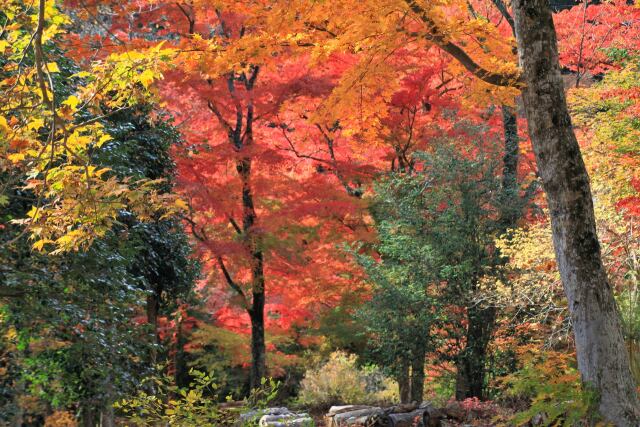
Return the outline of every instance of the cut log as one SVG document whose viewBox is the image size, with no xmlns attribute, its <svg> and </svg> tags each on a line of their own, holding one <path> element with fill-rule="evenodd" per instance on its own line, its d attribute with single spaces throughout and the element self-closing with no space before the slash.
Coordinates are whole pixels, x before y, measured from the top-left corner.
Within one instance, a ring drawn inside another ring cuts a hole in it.
<svg viewBox="0 0 640 427">
<path fill-rule="evenodd" d="M 388 414 L 391 421 L 391 427 L 404 427 L 425 426 L 429 421 L 429 414 L 423 409 L 418 409 L 411 412 L 397 413 Z"/>
<path fill-rule="evenodd" d="M 376 415 L 369 417 L 364 422 L 362 425 L 369 427 L 394 427 L 393 421 L 388 413 L 384 413 L 382 414 Z"/>
<path fill-rule="evenodd" d="M 340 406 L 332 406 L 327 414 L 327 416 L 334 416 L 334 415 L 346 412 L 350 412 L 362 409 L 374 408 L 373 406 L 367 405 L 344 405 Z"/>
<path fill-rule="evenodd" d="M 368 419 L 377 415 L 384 415 L 385 411 L 381 408 L 377 407 L 371 407 L 353 411 L 337 414 L 333 417 L 333 421 L 332 426 L 339 427 L 357 425 L 359 424 L 364 425 Z"/>
<path fill-rule="evenodd" d="M 305 413 L 299 414 L 294 414 L 278 416 L 264 416 L 260 419 L 259 426 L 262 427 L 306 427 L 313 426 L 313 419 Z"/>
<path fill-rule="evenodd" d="M 260 427 L 265 423 L 273 422 L 278 421 L 286 421 L 294 419 L 303 418 L 310 418 L 307 413 L 290 413 L 286 414 L 270 415 L 265 415 L 260 418 Z"/>
<path fill-rule="evenodd" d="M 240 418 L 236 424 L 240 426 L 253 425 L 257 422 L 264 416 L 269 416 L 273 415 L 278 416 L 284 416 L 292 413 L 288 408 L 284 407 L 275 407 L 277 408 L 255 409 L 251 410 L 247 412 L 240 414 Z"/>
<path fill-rule="evenodd" d="M 414 411 L 419 407 L 417 402 L 413 402 L 413 403 L 402 404 L 396 405 L 390 408 L 389 408 L 388 412 L 391 413 L 406 413 Z"/>
</svg>

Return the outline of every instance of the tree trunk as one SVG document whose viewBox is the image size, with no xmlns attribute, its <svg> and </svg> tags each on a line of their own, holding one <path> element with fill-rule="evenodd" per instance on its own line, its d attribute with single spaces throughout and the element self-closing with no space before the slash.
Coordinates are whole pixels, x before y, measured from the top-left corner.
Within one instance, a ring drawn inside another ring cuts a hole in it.
<svg viewBox="0 0 640 427">
<path fill-rule="evenodd" d="M 115 399 L 114 392 L 114 386 L 113 381 L 111 375 L 109 375 L 106 382 L 104 386 L 105 390 L 105 397 L 106 402 L 101 412 L 100 417 L 100 427 L 115 427 L 115 415 L 113 405 Z"/>
<path fill-rule="evenodd" d="M 640 406 L 621 330 L 621 318 L 602 262 L 597 233 L 589 179 L 571 123 L 558 63 L 557 40 L 548 0 L 513 0 L 513 5 L 520 65 L 523 71 L 524 88 L 522 93 L 531 138 L 543 187 L 546 193 L 549 207 L 556 258 L 567 299 L 573 325 L 578 363 L 583 381 L 595 390 L 600 399 L 599 410 L 606 419 L 618 426 L 640 426 Z"/>
<path fill-rule="evenodd" d="M 19 399 L 24 396 L 25 392 L 25 381 L 21 378 L 17 378 L 15 388 L 13 391 L 13 404 L 15 405 L 16 411 L 12 419 L 12 427 L 22 427 L 24 423 L 24 409 L 22 404 Z"/>
<path fill-rule="evenodd" d="M 249 311 L 251 322 L 251 340 L 252 362 L 250 374 L 250 390 L 259 387 L 261 379 L 266 376 L 266 353 L 264 319 L 265 297 L 265 282 L 263 253 L 259 246 L 254 227 L 257 217 L 254 205 L 251 184 L 251 170 L 252 162 L 249 157 L 244 157 L 235 165 L 241 178 L 242 186 L 243 228 L 245 243 L 251 256 L 252 290 L 252 303 Z M 247 117 L 247 136 L 246 146 L 251 144 L 251 136 L 250 117 Z"/>
<path fill-rule="evenodd" d="M 253 305 L 251 313 L 251 340 L 252 362 L 250 377 L 250 390 L 259 387 L 261 383 L 261 379 L 266 376 L 266 350 L 265 339 L 264 316 L 265 296 L 264 292 L 253 292 Z"/>
<path fill-rule="evenodd" d="M 150 362 L 151 366 L 155 366 L 157 362 L 157 352 L 159 341 L 158 328 L 159 302 L 159 298 L 155 290 L 154 293 L 147 296 L 146 303 L 147 321 L 152 328 L 153 329 L 154 341 L 150 351 Z"/>
<path fill-rule="evenodd" d="M 411 392 L 409 372 L 409 364 L 407 358 L 402 358 L 399 363 L 399 369 L 396 378 L 399 387 L 400 403 L 409 403 L 411 396 Z"/>
<path fill-rule="evenodd" d="M 519 185 L 517 179 L 517 175 L 519 155 L 519 140 L 517 122 L 517 118 L 515 108 L 503 104 L 502 109 L 504 136 L 503 172 L 502 179 L 503 207 L 501 217 L 501 228 L 504 233 L 510 228 L 515 227 L 522 212 L 522 205 L 519 195 Z"/>
<path fill-rule="evenodd" d="M 469 393 L 469 389 L 467 369 L 465 359 L 462 355 L 458 355 L 456 362 L 456 373 L 455 396 L 455 400 L 463 400 L 467 397 Z"/>
<path fill-rule="evenodd" d="M 483 307 L 475 306 L 467 309 L 468 322 L 465 348 L 459 356 L 456 392 L 456 400 L 463 400 L 467 398 L 475 397 L 480 399 L 484 398 L 484 394 L 487 352 L 487 348 L 494 330 L 496 311 L 494 307 Z"/>
<path fill-rule="evenodd" d="M 184 334 L 182 324 L 183 319 L 181 315 L 177 324 L 175 351 L 173 359 L 174 367 L 174 379 L 176 384 L 180 387 L 187 387 L 191 381 L 189 371 L 185 357 L 185 352 L 184 347 L 188 341 Z"/>
<path fill-rule="evenodd" d="M 96 411 L 91 403 L 85 403 L 85 406 L 82 407 L 81 413 L 82 427 L 96 427 L 97 423 L 97 416 Z"/>
<path fill-rule="evenodd" d="M 421 403 L 423 400 L 424 388 L 425 372 L 424 368 L 426 353 L 425 348 L 421 347 L 420 349 L 415 350 L 417 354 L 412 358 L 411 369 L 411 386 L 410 401 Z"/>
</svg>

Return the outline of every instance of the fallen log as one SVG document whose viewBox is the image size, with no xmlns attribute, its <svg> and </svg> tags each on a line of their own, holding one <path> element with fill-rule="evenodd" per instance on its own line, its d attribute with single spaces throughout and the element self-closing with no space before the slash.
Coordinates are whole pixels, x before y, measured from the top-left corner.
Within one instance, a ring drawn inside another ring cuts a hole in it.
<svg viewBox="0 0 640 427">
<path fill-rule="evenodd" d="M 250 410 L 247 412 L 241 414 L 237 423 L 238 426 L 255 425 L 262 417 L 267 416 L 285 416 L 292 413 L 289 409 L 285 407 L 275 407 L 277 408 L 256 409 Z"/>
<path fill-rule="evenodd" d="M 411 412 L 397 413 L 388 414 L 391 421 L 390 427 L 402 427 L 427 426 L 429 421 L 429 414 L 423 409 L 418 409 Z"/>
<path fill-rule="evenodd" d="M 346 412 L 350 412 L 362 409 L 374 408 L 373 406 L 369 405 L 344 405 L 340 406 L 332 406 L 327 414 L 327 416 L 334 416 L 334 415 Z"/>
<path fill-rule="evenodd" d="M 439 427 L 442 425 L 442 421 L 445 417 L 445 414 L 439 409 L 429 402 L 423 402 L 419 407 L 419 409 L 424 411 L 423 422 L 424 427 Z"/>
<path fill-rule="evenodd" d="M 384 415 L 385 411 L 379 407 L 371 407 L 337 414 L 332 417 L 332 422 L 331 426 L 335 427 L 339 427 L 357 425 L 369 425 L 365 423 L 372 417 Z"/>
<path fill-rule="evenodd" d="M 373 416 L 368 418 L 363 425 L 367 427 L 394 427 L 393 421 L 390 415 L 391 414 L 385 413 Z"/>
<path fill-rule="evenodd" d="M 293 414 L 277 416 L 263 416 L 260 420 L 259 427 L 308 427 L 313 425 L 313 420 L 308 414 L 304 413 L 298 414 Z"/>
<path fill-rule="evenodd" d="M 417 402 L 411 402 L 413 403 L 395 405 L 386 410 L 390 413 L 405 413 L 414 411 L 419 408 L 419 406 Z"/>
</svg>

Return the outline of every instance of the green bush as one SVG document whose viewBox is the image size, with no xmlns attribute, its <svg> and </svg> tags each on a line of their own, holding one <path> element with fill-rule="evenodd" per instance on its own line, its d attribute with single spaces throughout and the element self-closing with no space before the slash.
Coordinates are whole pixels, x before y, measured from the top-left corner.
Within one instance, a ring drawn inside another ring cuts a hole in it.
<svg viewBox="0 0 640 427">
<path fill-rule="evenodd" d="M 299 398 L 300 404 L 314 408 L 324 408 L 337 404 L 373 404 L 394 402 L 398 400 L 397 384 L 386 376 L 376 367 L 369 366 L 362 368 L 358 367 L 356 356 L 341 352 L 333 352 L 327 362 L 307 371 L 301 385 L 301 389 Z"/>
<path fill-rule="evenodd" d="M 193 379 L 187 388 L 174 385 L 174 379 L 168 375 L 162 375 L 148 378 L 135 397 L 124 399 L 114 404 L 114 408 L 118 409 L 128 421 L 128 425 L 145 426 L 167 425 L 173 427 L 212 426 L 233 425 L 239 414 L 249 408 L 256 409 L 265 409 L 276 398 L 281 383 L 271 379 L 262 378 L 260 387 L 254 389 L 241 406 L 225 411 L 221 410 L 217 393 L 218 387 L 212 374 L 206 374 L 192 368 L 189 373 Z M 248 425 L 258 425 L 258 419 L 250 421 Z"/>
<path fill-rule="evenodd" d="M 194 378 L 188 387 L 180 387 L 173 385 L 173 379 L 167 375 L 148 378 L 143 385 L 148 390 L 140 389 L 136 396 L 129 399 L 124 399 L 114 404 L 114 408 L 119 409 L 128 421 L 137 426 L 166 425 L 181 427 L 185 427 L 197 425 L 219 425 L 223 423 L 224 415 L 220 412 L 215 393 L 217 387 L 211 375 L 192 369 L 189 373 Z"/>
<path fill-rule="evenodd" d="M 542 426 L 557 426 L 568 427 L 593 425 L 599 418 L 596 408 L 597 396 L 592 390 L 582 385 L 573 355 L 551 351 L 536 354 L 530 358 L 522 369 L 505 378 L 504 383 L 507 387 L 507 394 L 515 398 L 528 401 L 529 409 L 516 413 L 510 421 L 515 425 L 523 425 L 529 422 Z"/>
</svg>

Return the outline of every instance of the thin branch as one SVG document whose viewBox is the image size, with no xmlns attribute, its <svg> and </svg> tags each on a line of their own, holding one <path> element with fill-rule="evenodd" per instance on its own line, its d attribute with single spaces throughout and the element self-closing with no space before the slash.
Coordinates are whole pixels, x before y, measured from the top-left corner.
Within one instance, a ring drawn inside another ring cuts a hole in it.
<svg viewBox="0 0 640 427">
<path fill-rule="evenodd" d="M 514 35 L 515 33 L 515 24 L 513 18 L 509 12 L 507 7 L 503 0 L 491 0 L 492 2 L 501 14 L 505 19 L 511 28 L 513 33 Z"/>
<path fill-rule="evenodd" d="M 217 256 L 216 259 L 228 285 L 240 296 L 243 307 L 250 313 L 252 312 L 252 308 L 249 303 L 245 293 L 239 285 L 234 281 L 226 267 L 223 260 L 221 256 Z"/>
<path fill-rule="evenodd" d="M 236 221 L 230 216 L 228 216 L 229 221 L 232 226 L 237 233 L 237 234 L 242 235 L 242 230 Z"/>
<path fill-rule="evenodd" d="M 335 155 L 334 146 L 334 139 L 329 135 L 325 131 L 320 124 L 315 123 L 317 128 L 318 128 L 325 139 L 330 156 L 333 163 L 334 173 L 349 195 L 358 198 L 362 198 L 362 190 L 358 188 L 353 188 L 342 174 L 339 169 L 337 160 Z M 334 129 L 326 129 L 330 132 Z"/>
<path fill-rule="evenodd" d="M 189 34 L 193 34 L 194 32 L 195 24 L 195 20 L 178 1 L 176 4 L 181 11 L 185 16 L 188 21 L 189 25 L 188 35 Z"/>
<path fill-rule="evenodd" d="M 217 118 L 220 123 L 224 128 L 227 132 L 229 136 L 233 135 L 234 131 L 230 124 L 226 121 L 215 104 L 211 101 L 209 100 L 207 101 L 208 107 L 214 114 Z"/>
</svg>

